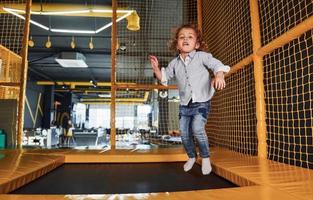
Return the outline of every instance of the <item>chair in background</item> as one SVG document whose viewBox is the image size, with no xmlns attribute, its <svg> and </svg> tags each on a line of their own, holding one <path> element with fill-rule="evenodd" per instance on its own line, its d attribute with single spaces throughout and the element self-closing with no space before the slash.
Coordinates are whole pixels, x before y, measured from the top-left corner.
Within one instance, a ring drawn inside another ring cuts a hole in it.
<svg viewBox="0 0 313 200">
<path fill-rule="evenodd" d="M 97 137 L 95 143 L 95 147 L 96 145 L 97 147 L 99 140 L 101 145 L 102 142 L 106 142 L 106 133 L 105 129 L 104 129 L 100 127 L 100 128 L 97 129 Z"/>
</svg>

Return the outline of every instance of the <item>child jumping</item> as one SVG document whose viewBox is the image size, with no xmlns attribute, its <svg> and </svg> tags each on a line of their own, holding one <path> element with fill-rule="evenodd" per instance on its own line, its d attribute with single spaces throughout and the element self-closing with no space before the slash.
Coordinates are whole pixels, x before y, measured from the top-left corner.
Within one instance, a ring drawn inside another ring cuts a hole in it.
<svg viewBox="0 0 313 200">
<path fill-rule="evenodd" d="M 209 53 L 205 52 L 207 50 L 206 45 L 202 38 L 202 34 L 196 26 L 192 24 L 186 24 L 179 27 L 176 31 L 173 39 L 170 45 L 170 49 L 180 54 L 170 62 L 167 67 L 160 70 L 157 57 L 151 55 L 150 60 L 153 70 L 158 80 L 160 80 L 163 85 L 167 85 L 168 80 L 174 77 L 176 77 L 180 97 L 179 116 L 180 131 L 184 148 L 189 158 L 187 162 L 184 165 L 184 171 L 189 171 L 193 166 L 196 160 L 196 152 L 193 137 L 195 137 L 199 147 L 200 155 L 202 159 L 202 173 L 205 175 L 209 174 L 212 170 L 210 158 L 208 139 L 205 130 L 205 126 L 211 106 L 210 101 L 214 94 L 215 89 L 220 90 L 225 88 L 224 72 L 226 73 L 230 70 L 229 66 L 224 65 L 222 62 L 216 59 Z M 211 81 L 210 75 L 208 69 L 212 70 L 214 74 L 214 79 Z"/>
</svg>

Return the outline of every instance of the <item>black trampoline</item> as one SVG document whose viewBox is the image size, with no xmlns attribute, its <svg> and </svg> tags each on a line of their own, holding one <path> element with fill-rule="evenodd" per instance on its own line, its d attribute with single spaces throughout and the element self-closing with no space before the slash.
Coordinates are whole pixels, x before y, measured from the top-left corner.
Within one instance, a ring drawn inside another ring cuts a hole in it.
<svg viewBox="0 0 313 200">
<path fill-rule="evenodd" d="M 163 192 L 185 191 L 194 190 L 213 189 L 234 187 L 238 187 L 230 182 L 212 173 L 206 177 L 202 175 L 200 166 L 196 164 L 191 171 L 187 173 L 183 171 L 183 163 L 147 163 L 143 164 L 66 164 L 56 169 L 44 176 L 10 193 L 13 194 L 113 194 L 140 193 Z"/>
</svg>

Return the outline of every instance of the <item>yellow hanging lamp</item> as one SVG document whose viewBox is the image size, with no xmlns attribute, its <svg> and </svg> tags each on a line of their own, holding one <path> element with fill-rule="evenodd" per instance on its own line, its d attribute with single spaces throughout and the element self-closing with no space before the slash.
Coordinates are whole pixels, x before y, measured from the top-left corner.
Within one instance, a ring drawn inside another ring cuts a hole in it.
<svg viewBox="0 0 313 200">
<path fill-rule="evenodd" d="M 50 36 L 49 35 L 46 43 L 45 44 L 46 49 L 47 48 L 51 48 L 52 44 L 50 40 Z"/>
<path fill-rule="evenodd" d="M 30 47 L 34 47 L 34 43 L 35 44 L 33 40 L 32 41 L 32 36 L 30 36 L 30 38 L 28 42 L 28 46 Z"/>
<path fill-rule="evenodd" d="M 91 51 L 94 47 L 93 40 L 91 36 L 89 44 L 89 48 Z"/>
<path fill-rule="evenodd" d="M 71 48 L 74 49 L 75 49 L 76 45 L 74 38 L 74 37 L 73 35 L 72 40 L 70 44 Z"/>
<path fill-rule="evenodd" d="M 136 31 L 140 30 L 140 18 L 135 10 L 134 12 L 130 13 L 132 14 L 128 16 L 127 19 L 128 23 L 127 25 L 127 29 L 132 31 Z"/>
</svg>

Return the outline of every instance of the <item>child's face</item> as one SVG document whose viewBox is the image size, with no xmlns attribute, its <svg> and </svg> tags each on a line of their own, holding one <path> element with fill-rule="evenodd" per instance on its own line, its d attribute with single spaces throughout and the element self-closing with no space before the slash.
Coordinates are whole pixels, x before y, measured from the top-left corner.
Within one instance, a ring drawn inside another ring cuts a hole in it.
<svg viewBox="0 0 313 200">
<path fill-rule="evenodd" d="M 195 31 L 191 28 L 184 28 L 182 29 L 181 29 L 178 35 L 177 42 L 177 49 L 178 49 L 180 53 L 189 53 L 194 50 L 199 48 L 199 44 L 197 41 L 197 35 Z"/>
</svg>

